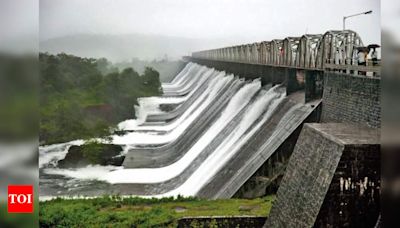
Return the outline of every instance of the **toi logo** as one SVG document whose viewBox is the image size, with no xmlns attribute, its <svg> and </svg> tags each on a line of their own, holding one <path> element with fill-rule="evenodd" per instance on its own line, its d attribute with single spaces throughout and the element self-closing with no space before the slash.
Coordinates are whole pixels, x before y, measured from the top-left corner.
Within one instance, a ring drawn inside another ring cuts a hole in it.
<svg viewBox="0 0 400 228">
<path fill-rule="evenodd" d="M 33 211 L 33 186 L 31 185 L 12 185 L 14 186 L 9 185 L 8 188 L 8 212 L 11 213 L 32 213 Z"/>
</svg>

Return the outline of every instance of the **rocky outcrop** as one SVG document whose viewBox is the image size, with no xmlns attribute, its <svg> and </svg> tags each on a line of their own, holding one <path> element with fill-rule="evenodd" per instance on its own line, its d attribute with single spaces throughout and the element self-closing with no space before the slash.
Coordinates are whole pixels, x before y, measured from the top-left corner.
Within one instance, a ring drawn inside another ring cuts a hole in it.
<svg viewBox="0 0 400 228">
<path fill-rule="evenodd" d="M 98 144 L 94 151 L 87 153 L 88 150 L 93 150 L 93 147 L 90 145 L 84 145 L 78 146 L 74 145 L 70 147 L 66 156 L 66 157 L 58 162 L 58 167 L 63 168 L 75 168 L 84 167 L 88 165 L 92 165 L 96 164 L 101 165 L 111 165 L 120 166 L 124 160 L 125 156 L 121 155 L 122 147 L 118 145 L 108 144 Z"/>
</svg>

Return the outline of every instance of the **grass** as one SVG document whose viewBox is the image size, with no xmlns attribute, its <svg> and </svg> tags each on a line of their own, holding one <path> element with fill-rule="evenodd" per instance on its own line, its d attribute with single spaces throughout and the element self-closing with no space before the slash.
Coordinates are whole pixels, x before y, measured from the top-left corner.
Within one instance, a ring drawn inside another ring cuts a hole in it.
<svg viewBox="0 0 400 228">
<path fill-rule="evenodd" d="M 179 218 L 197 216 L 235 216 L 239 215 L 262 216 L 268 216 L 274 196 L 270 196 L 250 200 L 244 199 L 204 200 L 190 197 L 186 198 L 182 197 L 174 198 L 149 199 L 137 198 L 123 198 L 115 196 L 112 197 L 106 196 L 104 197 L 89 199 L 55 199 L 50 201 L 40 202 L 40 226 L 43 227 L 175 227 Z"/>
</svg>

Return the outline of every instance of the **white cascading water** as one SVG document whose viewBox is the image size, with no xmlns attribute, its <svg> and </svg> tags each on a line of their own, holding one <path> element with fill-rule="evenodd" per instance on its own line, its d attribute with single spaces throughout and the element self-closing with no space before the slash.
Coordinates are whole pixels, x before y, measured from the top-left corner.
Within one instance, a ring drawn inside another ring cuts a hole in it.
<svg viewBox="0 0 400 228">
<path fill-rule="evenodd" d="M 148 115 L 155 114 L 159 114 L 166 113 L 159 109 L 160 104 L 169 104 L 178 105 L 184 102 L 189 97 L 184 96 L 180 97 L 152 97 L 138 98 L 138 105 L 134 106 L 136 117 L 136 119 L 130 119 L 123 121 L 118 124 L 118 129 L 123 130 L 135 130 L 137 126 L 138 126 L 144 123 Z"/>
<path fill-rule="evenodd" d="M 214 83 L 219 79 L 214 78 L 217 77 L 219 78 L 225 75 L 220 72 L 217 72 L 212 69 L 208 69 L 208 71 L 206 71 L 201 75 L 198 77 L 203 77 L 203 81 L 208 79 L 210 78 L 212 79 L 207 82 L 207 88 L 200 95 L 184 112 L 182 116 L 186 116 L 190 114 L 193 110 L 197 108 L 197 107 L 206 97 L 211 90 L 210 88 L 214 85 L 211 84 Z M 174 126 L 167 127 L 169 125 L 176 125 L 176 122 L 182 121 L 185 118 L 180 118 L 180 119 L 172 121 L 162 125 L 166 127 L 167 128 L 159 130 L 161 131 L 165 131 L 170 130 L 174 128 Z M 150 129 L 146 129 L 146 126 L 138 126 L 135 128 L 131 130 L 152 130 Z M 147 110 L 142 109 L 144 110 L 139 110 L 139 115 L 143 115 L 146 116 L 148 115 Z"/>
<path fill-rule="evenodd" d="M 197 76 L 201 78 L 197 84 L 190 93 L 185 96 L 179 97 L 157 97 L 139 98 L 138 101 L 139 105 L 135 105 L 136 119 L 127 120 L 122 122 L 118 125 L 119 129 L 124 130 L 143 130 L 138 127 L 146 121 L 147 116 L 153 114 L 162 112 L 159 109 L 160 104 L 169 104 L 173 102 L 178 100 L 183 102 L 193 95 L 205 81 L 209 78 L 214 76 L 217 72 L 211 69 L 206 70 L 208 71 L 202 71 L 202 75 Z M 192 111 L 188 109 L 186 112 Z M 191 107 L 194 108 L 193 104 Z M 206 90 L 203 94 L 207 92 Z M 166 130 L 161 130 L 164 131 Z"/>
<path fill-rule="evenodd" d="M 82 140 L 77 140 L 73 141 L 64 143 L 48 145 L 39 147 L 39 168 L 41 168 L 49 164 L 56 165 L 58 160 L 64 159 L 67 153 L 69 148 L 73 145 L 81 145 L 85 142 Z"/>
<path fill-rule="evenodd" d="M 201 66 L 196 66 L 188 72 L 185 81 L 180 84 L 178 84 L 171 88 L 166 88 L 162 86 L 164 94 L 163 96 L 169 96 L 170 93 L 181 93 L 188 90 L 189 89 L 194 90 L 194 88 L 198 87 L 202 84 L 198 82 L 202 80 L 203 80 L 202 75 L 206 72 L 210 70 L 210 68 L 208 68 Z"/>
<path fill-rule="evenodd" d="M 187 80 L 191 78 L 188 77 L 193 70 L 198 69 L 200 66 L 196 64 L 187 64 L 183 70 L 178 74 L 179 78 L 174 78 L 173 82 L 169 83 L 163 83 L 162 85 L 163 89 L 170 89 L 174 88 L 183 83 Z"/>
<path fill-rule="evenodd" d="M 221 73 L 212 79 L 210 85 L 205 92 L 201 96 L 203 97 L 196 100 L 191 107 L 188 108 L 186 112 L 175 121 L 170 124 L 161 126 L 138 126 L 136 129 L 151 131 L 167 131 L 167 134 L 153 134 L 138 132 L 134 132 L 121 136 L 113 136 L 113 144 L 127 144 L 131 145 L 136 144 L 144 145 L 149 144 L 153 145 L 160 144 L 164 144 L 172 141 L 178 138 L 199 116 L 216 98 L 216 96 L 221 89 L 228 83 L 233 80 L 233 75 L 224 77 Z"/>
<path fill-rule="evenodd" d="M 120 166 L 110 166 L 90 165 L 84 168 L 68 169 L 57 168 L 57 162 L 65 157 L 70 146 L 83 144 L 84 140 L 76 140 L 71 142 L 39 147 L 39 166 L 44 174 L 60 175 L 78 180 L 99 180 L 108 182 L 112 184 L 125 184 L 134 183 L 138 184 L 157 183 L 167 181 L 182 174 L 203 151 L 208 147 L 219 134 L 236 117 L 239 122 L 221 141 L 217 146 L 183 184 L 164 194 L 155 197 L 183 195 L 188 196 L 194 195 L 224 166 L 270 117 L 277 106 L 285 97 L 285 93 L 275 87 L 266 91 L 261 89 L 261 83 L 259 79 L 247 83 L 235 93 L 213 124 L 203 133 L 189 150 L 185 152 L 179 160 L 168 166 L 157 168 L 144 168 L 126 169 Z M 134 132 L 121 136 L 113 135 L 111 143 L 123 145 L 123 155 L 136 145 L 164 144 L 172 142 L 182 136 L 185 131 L 217 97 L 221 90 L 234 80 L 240 80 L 230 75 L 190 62 L 170 83 L 163 83 L 162 88 L 169 95 L 161 97 L 154 97 L 142 98 L 138 100 L 139 106 L 137 112 L 137 119 L 123 121 L 119 125 L 119 129 L 132 130 L 138 130 L 142 132 Z M 194 94 L 203 82 L 209 78 L 206 89 L 198 95 L 182 114 L 174 120 L 166 123 L 147 125 L 140 126 L 146 119 L 147 115 L 160 114 L 164 113 L 159 109 L 160 104 L 179 104 L 184 102 Z M 182 96 L 173 94 L 186 93 Z M 246 112 L 238 118 L 242 111 Z"/>
<path fill-rule="evenodd" d="M 171 83 L 163 83 L 162 86 L 163 89 L 171 89 L 180 85 L 186 80 L 189 79 L 189 75 L 193 72 L 200 67 L 200 65 L 193 63 L 188 63 L 182 71 L 175 77 Z"/>
<path fill-rule="evenodd" d="M 163 88 L 165 86 L 175 85 L 173 84 L 179 84 L 179 81 L 187 75 L 188 70 L 194 66 L 196 64 L 194 63 L 188 62 L 190 63 L 186 64 L 184 68 L 173 78 L 171 82 L 167 82 L 162 84 Z"/>
<path fill-rule="evenodd" d="M 164 94 L 168 94 L 167 95 L 172 92 L 172 93 L 176 94 L 177 93 L 181 93 L 188 90 L 190 88 L 195 86 L 197 81 L 201 79 L 200 76 L 206 71 L 210 69 L 204 66 L 202 66 L 197 69 L 194 70 L 195 74 L 188 74 L 188 78 L 184 83 L 183 81 L 183 85 L 177 85 L 176 88 L 170 88 L 172 89 L 164 88 L 163 87 Z"/>
<path fill-rule="evenodd" d="M 141 108 L 149 112 L 149 115 L 152 111 L 156 112 L 160 112 L 159 108 L 157 107 L 161 104 L 177 104 L 181 103 L 186 100 L 196 91 L 199 86 L 200 88 L 200 82 L 190 93 L 184 96 L 176 97 L 162 97 L 164 96 L 156 97 L 148 97 L 138 98 L 138 103 Z M 196 65 L 198 64 L 188 63 L 185 67 L 174 79 L 172 83 L 163 83 L 162 88 L 167 91 L 169 87 L 179 85 L 180 81 L 180 80 L 176 81 L 179 77 L 180 75 L 182 80 L 188 77 L 191 73 L 195 72 L 194 70 L 198 68 L 200 68 Z"/>
<path fill-rule="evenodd" d="M 64 159 L 67 153 L 69 148 L 73 145 L 82 145 L 84 142 L 84 140 L 75 140 L 70 142 L 41 146 L 39 148 L 39 169 L 49 165 L 52 167 L 57 165 L 57 161 Z M 194 74 L 200 77 L 202 75 L 197 75 L 200 71 L 201 66 L 196 64 L 187 65 L 190 65 L 186 67 L 188 72 L 191 72 L 193 77 Z M 135 125 L 141 122 L 141 120 L 135 119 L 134 122 L 126 123 L 127 124 Z M 213 71 L 212 69 L 208 69 L 206 77 L 209 77 Z M 184 74 L 182 78 L 189 77 L 190 75 Z M 203 74 L 206 68 L 202 67 L 203 71 L 202 69 Z"/>
<path fill-rule="evenodd" d="M 160 168 L 158 168 L 123 169 L 110 173 L 102 178 L 111 183 L 156 183 L 168 180 L 175 177 L 184 171 L 191 163 L 211 142 L 221 131 L 250 101 L 253 96 L 261 87 L 261 84 L 258 80 L 246 85 L 237 92 L 219 118 L 185 154 L 181 159 L 171 165 Z"/>
<path fill-rule="evenodd" d="M 113 183 L 155 183 L 164 181 L 172 178 L 178 175 L 186 168 L 190 165 L 190 164 L 232 119 L 249 103 L 256 92 L 260 90 L 261 84 L 259 80 L 256 80 L 247 84 L 236 93 L 218 119 L 202 136 L 188 152 L 180 159 L 176 162 L 168 166 L 160 168 L 121 169 L 111 172 L 104 176 L 99 174 L 98 178 Z M 45 169 L 44 173 L 66 175 L 73 178 L 77 178 L 73 171 L 64 172 L 64 170 L 56 169 Z M 84 168 L 74 170 L 76 173 L 84 171 Z"/>
<path fill-rule="evenodd" d="M 159 197 L 168 196 L 175 196 L 179 195 L 186 196 L 194 196 L 229 160 L 252 135 L 268 120 L 272 113 L 278 105 L 285 97 L 285 93 L 280 93 L 273 88 L 264 94 L 260 95 L 253 105 L 247 109 L 245 114 L 239 125 L 235 129 L 220 146 L 216 149 L 214 153 L 209 156 L 200 166 L 182 185 L 175 189 L 159 196 Z M 263 118 L 253 126 L 254 122 L 263 114 Z M 250 125 L 253 127 L 249 130 Z"/>
</svg>

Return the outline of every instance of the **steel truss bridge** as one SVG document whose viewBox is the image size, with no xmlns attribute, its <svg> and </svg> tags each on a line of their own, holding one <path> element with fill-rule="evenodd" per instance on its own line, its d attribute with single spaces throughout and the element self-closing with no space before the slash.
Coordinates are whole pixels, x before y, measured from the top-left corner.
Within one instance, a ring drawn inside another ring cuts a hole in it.
<svg viewBox="0 0 400 228">
<path fill-rule="evenodd" d="M 208 50 L 193 52 L 191 58 L 231 62 L 235 62 L 295 68 L 299 69 L 320 70 L 328 70 L 341 71 L 346 73 L 371 72 L 376 76 L 380 76 L 380 68 L 379 64 L 374 66 L 371 61 L 367 61 L 366 66 L 358 64 L 357 53 L 358 55 L 358 48 L 363 47 L 364 45 L 359 35 L 355 32 L 351 30 L 332 30 L 322 34 L 306 34 L 300 37 L 288 37 L 284 39 L 275 39 L 271 41 L 266 41 Z"/>
</svg>

